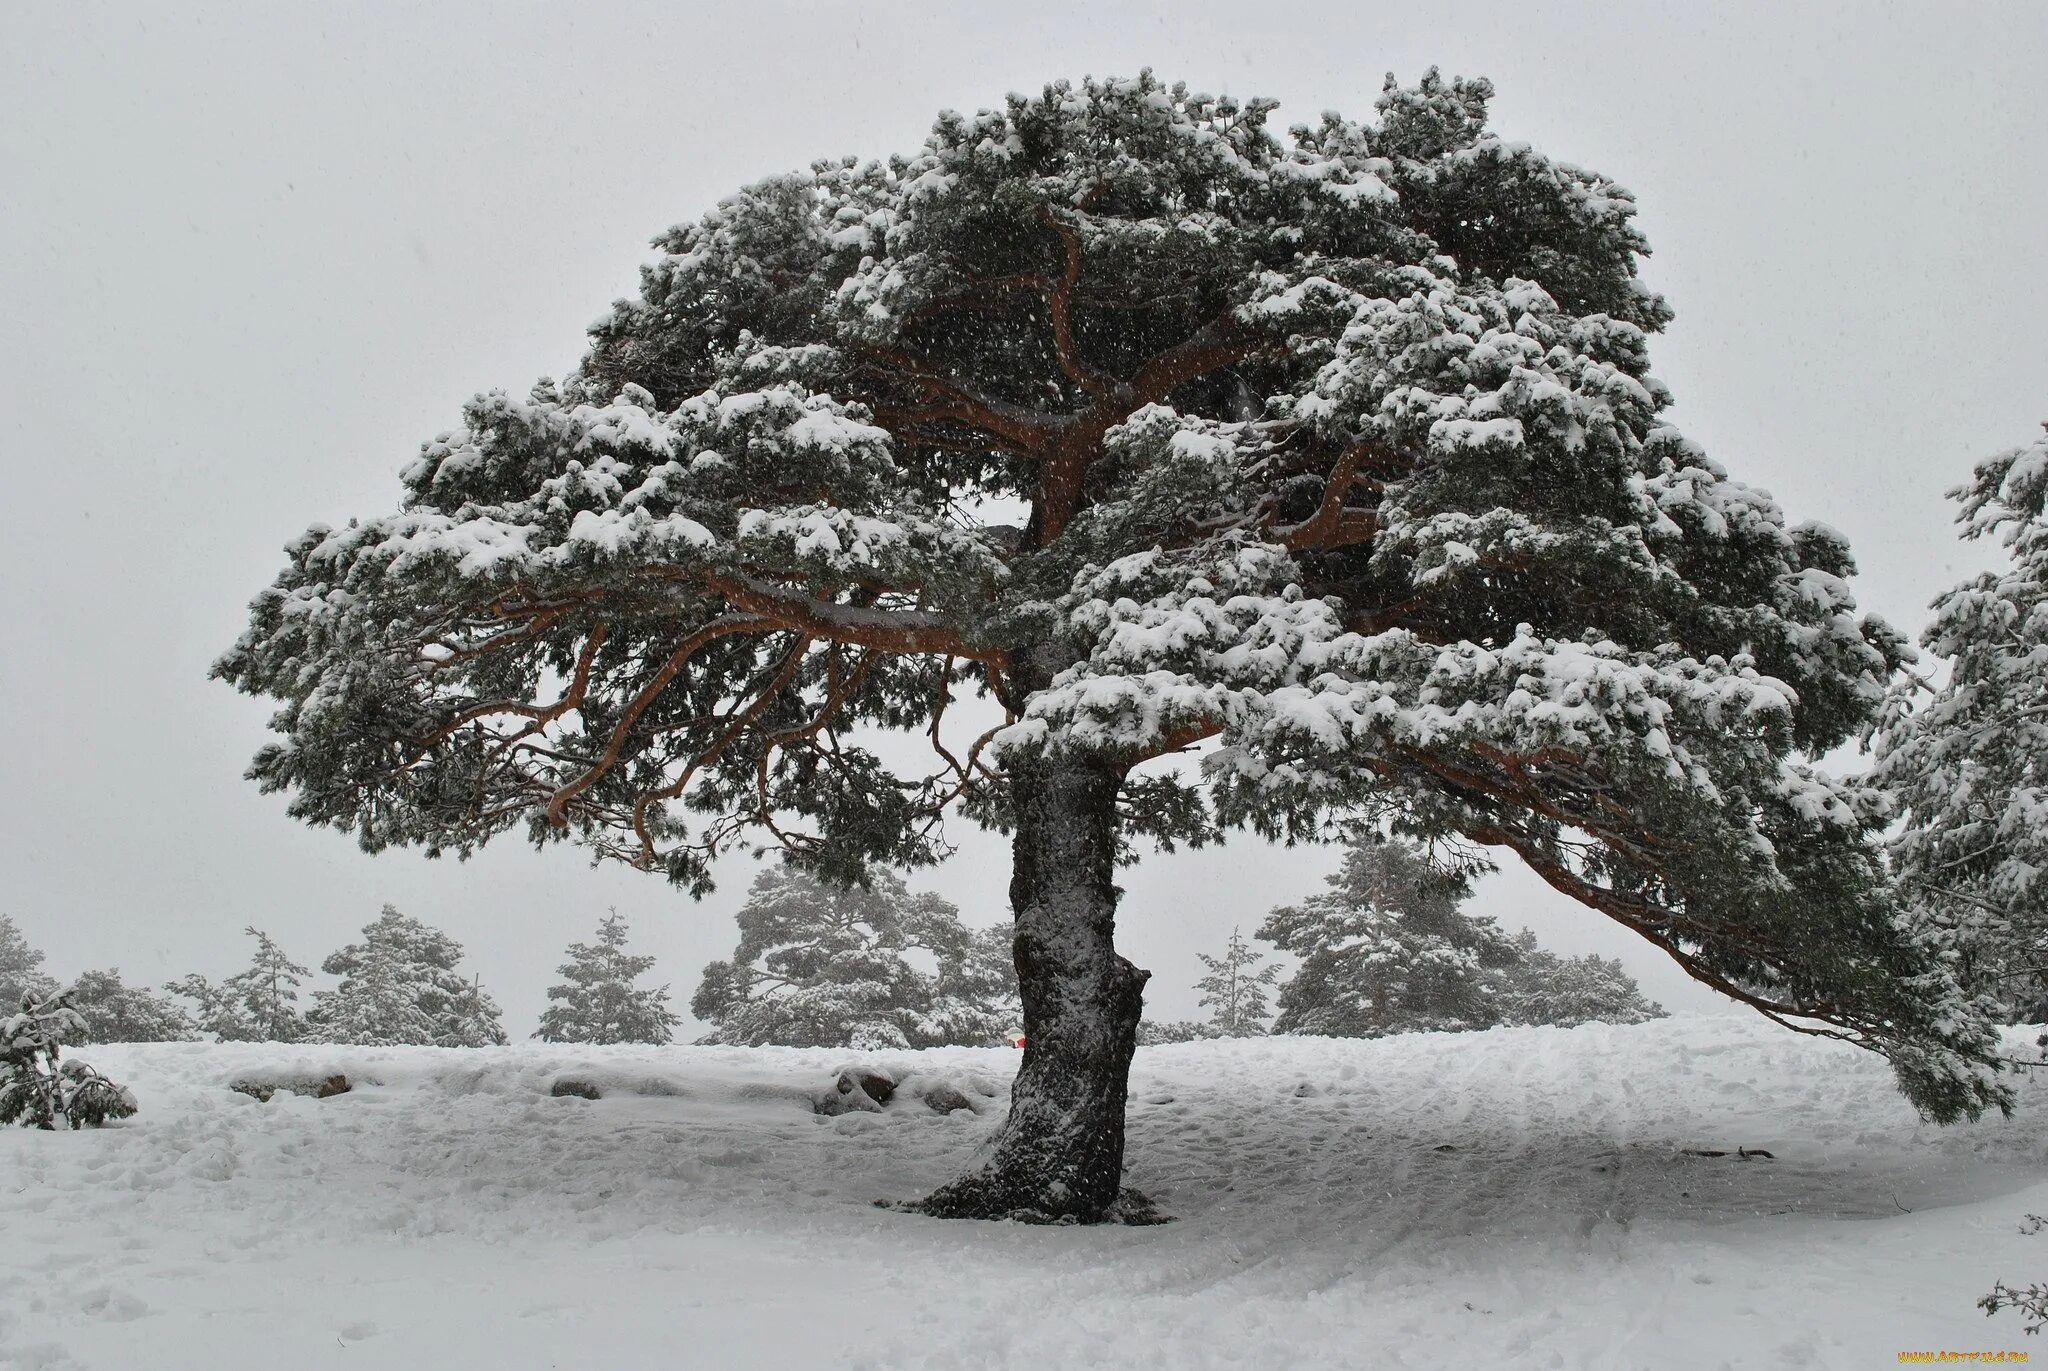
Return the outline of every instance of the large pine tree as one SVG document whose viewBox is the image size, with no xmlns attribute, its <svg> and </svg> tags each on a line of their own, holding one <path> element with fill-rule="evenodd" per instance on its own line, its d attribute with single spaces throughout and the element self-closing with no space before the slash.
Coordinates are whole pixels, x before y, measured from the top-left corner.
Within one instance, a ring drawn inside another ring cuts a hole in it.
<svg viewBox="0 0 2048 1371">
<path fill-rule="evenodd" d="M 534 1036 L 545 1041 L 604 1044 L 625 1043 L 669 1044 L 678 1016 L 668 1009 L 668 986 L 637 988 L 633 982 L 653 968 L 655 958 L 626 953 L 626 925 L 614 909 L 599 924 L 595 944 L 572 943 L 558 972 L 565 979 L 546 992 L 550 1003 Z"/>
<path fill-rule="evenodd" d="M 719 854 L 764 839 L 833 879 L 942 856 L 947 808 L 1014 833 L 1015 954 L 1029 1039 L 1006 1124 L 980 1168 L 925 1201 L 928 1213 L 1098 1220 L 1118 1211 L 1127 1077 L 1146 974 L 1116 953 L 1114 864 L 1133 839 L 1202 840 L 1222 824 L 1309 836 L 1336 810 L 1518 853 L 1546 880 L 1655 942 L 1697 978 L 1784 1022 L 1882 1050 L 1922 1109 L 1950 1119 L 2006 1098 L 1989 1072 L 1994 1043 L 1889 891 L 1860 794 L 1805 765 L 1869 719 L 1903 644 L 1855 612 L 1841 538 L 1785 518 L 1666 423 L 1644 340 L 1671 316 L 1636 275 L 1645 246 L 1625 190 L 1487 130 L 1488 84 L 1430 77 L 1383 93 L 1374 121 L 1331 116 L 1277 137 L 1268 101 L 1205 97 L 1148 77 L 1056 85 L 973 116 L 942 114 L 921 152 L 882 161 L 833 160 L 754 184 L 659 239 L 638 298 L 615 304 L 566 380 L 481 396 L 407 468 L 400 511 L 302 535 L 217 674 L 283 704 L 251 773 L 304 820 L 353 831 L 365 846 L 466 852 L 505 832 L 574 841 L 702 891 Z M 901 774 L 869 741 L 880 728 L 930 740 L 933 771 Z M 959 732 L 959 692 L 991 697 L 997 727 Z M 1199 766 L 1144 769 L 1210 739 Z"/>
</svg>

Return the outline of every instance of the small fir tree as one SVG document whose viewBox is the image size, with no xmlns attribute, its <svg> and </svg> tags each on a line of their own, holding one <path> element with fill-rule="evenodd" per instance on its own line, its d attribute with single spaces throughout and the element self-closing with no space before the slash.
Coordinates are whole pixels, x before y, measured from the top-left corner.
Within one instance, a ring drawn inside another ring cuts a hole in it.
<svg viewBox="0 0 2048 1371">
<path fill-rule="evenodd" d="M 1941 941 L 1969 987 L 1989 999 L 1999 1017 L 2034 1022 L 2048 1012 L 2048 810 L 2048 434 L 1979 464 L 1970 481 L 1949 493 L 1960 502 L 1959 523 L 1966 539 L 1996 538 L 2005 548 L 2005 564 L 1962 583 L 1937 599 L 1921 644 L 1947 671 L 1938 687 L 1919 679 L 1894 694 L 1885 724 L 1875 734 L 1873 778 L 1906 820 L 1892 845 L 1893 864 L 1903 886 L 1934 915 L 1945 932 Z"/>
<path fill-rule="evenodd" d="M 386 904 L 379 918 L 364 928 L 364 940 L 336 951 L 321 964 L 324 972 L 342 978 L 337 988 L 315 992 L 310 1022 L 314 1036 L 323 1041 L 371 1044 L 404 1044 L 467 1047 L 505 1044 L 498 1008 L 477 982 L 457 972 L 463 949 L 457 941 Z"/>
<path fill-rule="evenodd" d="M 1196 954 L 1210 972 L 1195 984 L 1201 993 L 1200 1006 L 1212 1009 L 1210 1023 L 1224 1036 L 1251 1036 L 1264 1034 L 1271 1013 L 1266 995 L 1280 972 L 1279 966 L 1259 966 L 1262 956 L 1233 928 L 1222 959 Z"/>
<path fill-rule="evenodd" d="M 627 928 L 615 909 L 600 922 L 595 944 L 575 943 L 568 948 L 568 960 L 557 969 L 565 980 L 547 990 L 550 1003 L 534 1036 L 545 1041 L 604 1044 L 623 1043 L 668 1044 L 680 1017 L 668 1009 L 669 986 L 638 988 L 633 983 L 653 968 L 655 957 L 630 955 L 625 950 Z"/>
<path fill-rule="evenodd" d="M 78 1043 L 188 1041 L 202 1036 L 194 1020 L 173 1000 L 146 987 L 125 985 L 117 968 L 83 972 L 64 996 L 84 1021 L 84 1032 L 71 1040 Z"/>
<path fill-rule="evenodd" d="M 21 998 L 19 1011 L 0 1020 L 0 1126 L 16 1123 L 53 1131 L 61 1118 L 73 1129 L 102 1126 L 110 1120 L 132 1116 L 138 1108 L 131 1092 L 111 1082 L 80 1060 L 62 1058 L 63 1043 L 82 1041 L 90 1035 L 86 1021 L 73 1006 L 71 992 L 61 994 L 29 992 Z"/>
<path fill-rule="evenodd" d="M 877 869 L 866 887 L 837 887 L 787 867 L 762 872 L 738 916 L 741 939 L 732 960 L 711 962 L 691 1003 L 694 1015 L 716 1026 L 704 1041 L 750 1045 L 847 1046 L 865 1049 L 994 1044 L 1016 1023 L 1015 981 L 1001 940 L 965 928 L 955 906 L 933 894 L 912 894 L 896 875 Z M 937 962 L 933 972 L 916 964 L 921 957 Z"/>
<path fill-rule="evenodd" d="M 306 1034 L 305 1014 L 298 1008 L 298 988 L 310 969 L 291 960 L 267 933 L 252 926 L 244 931 L 259 942 L 251 966 L 216 985 L 196 973 L 169 983 L 168 989 L 193 1001 L 198 1008 L 194 1016 L 200 1029 L 220 1042 L 237 1041 L 296 1042 Z"/>
<path fill-rule="evenodd" d="M 28 993 L 46 997 L 58 989 L 55 980 L 38 970 L 45 958 L 41 951 L 30 946 L 10 916 L 0 914 L 0 1012 L 11 1012 Z"/>
</svg>

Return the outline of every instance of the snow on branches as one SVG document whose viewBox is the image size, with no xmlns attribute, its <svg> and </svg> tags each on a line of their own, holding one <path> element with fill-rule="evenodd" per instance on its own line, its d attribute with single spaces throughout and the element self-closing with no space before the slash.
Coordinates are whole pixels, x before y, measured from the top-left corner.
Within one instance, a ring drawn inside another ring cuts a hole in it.
<svg viewBox="0 0 2048 1371">
<path fill-rule="evenodd" d="M 1940 959 L 1938 930 L 1891 892 L 1875 840 L 1882 807 L 1806 763 L 1870 723 L 1905 644 L 1853 606 L 1847 545 L 1822 525 L 1794 525 L 1670 426 L 1644 340 L 1671 316 L 1636 274 L 1646 248 L 1625 189 L 1486 130 L 1487 83 L 1430 76 L 1408 89 L 1390 82 L 1373 119 L 1272 130 L 1270 102 L 1211 97 L 1151 77 L 1058 84 L 971 116 L 943 114 L 921 151 L 882 161 L 832 160 L 754 184 L 660 238 L 637 299 L 615 303 L 568 379 L 481 397 L 406 469 L 399 512 L 301 536 L 217 674 L 282 704 L 251 774 L 306 820 L 352 830 L 363 844 L 465 853 L 505 831 L 580 843 L 703 892 L 716 856 L 744 842 L 772 845 L 837 883 L 944 856 L 947 812 L 1010 827 L 1031 790 L 1077 767 L 1124 791 L 1118 824 L 1172 842 L 1228 824 L 1313 837 L 1334 816 L 1389 821 L 1414 836 L 1513 850 L 1550 883 L 1656 942 L 1692 976 L 1794 1027 L 1844 1036 L 1890 1055 L 1915 1103 L 1944 1119 L 2003 1103 L 1992 1032 Z M 955 690 L 992 696 L 1001 732 L 948 733 Z M 930 741 L 926 770 L 871 745 L 889 729 Z M 1200 769 L 1132 776 L 1145 762 L 1202 743 Z"/>
<path fill-rule="evenodd" d="M 15 1123 L 53 1131 L 61 1118 L 72 1129 L 102 1126 L 111 1120 L 129 1117 L 138 1111 L 133 1093 L 108 1080 L 81 1060 L 61 1058 L 63 1042 L 84 1040 L 88 1034 L 87 1022 L 72 1006 L 70 993 L 29 993 L 22 996 L 17 1013 L 0 1020 L 0 1126 Z"/>
<path fill-rule="evenodd" d="M 1871 779 L 1894 799 L 1905 821 L 1891 848 L 1901 881 L 1950 931 L 1955 956 L 1969 985 L 1995 999 L 2004 1013 L 2038 1019 L 2037 1007 L 2048 988 L 2048 704 L 2048 435 L 1980 463 L 1971 481 L 1953 491 L 1964 537 L 1997 539 L 2006 551 L 2006 565 L 1972 578 L 1939 597 L 1921 643 L 1947 667 L 1938 685 L 1920 681 L 1900 692 L 1873 745 L 1878 759 Z"/>
<path fill-rule="evenodd" d="M 706 1041 L 736 1045 L 835 1046 L 867 1049 L 992 1045 L 1005 1040 L 1018 1024 L 1015 978 L 1002 930 L 969 930 L 953 905 L 933 894 L 912 894 L 895 874 L 877 869 L 866 888 L 834 888 L 791 869 L 764 870 L 738 914 L 741 938 L 732 959 L 709 963 L 691 1005 L 694 1015 L 716 1025 Z"/>
<path fill-rule="evenodd" d="M 633 982 L 653 968 L 655 957 L 625 952 L 626 925 L 614 909 L 600 922 L 595 944 L 575 943 L 568 948 L 568 960 L 557 969 L 564 979 L 547 990 L 549 1002 L 534 1037 L 550 1042 L 667 1044 L 679 1017 L 668 1009 L 668 986 L 638 988 Z"/>
</svg>

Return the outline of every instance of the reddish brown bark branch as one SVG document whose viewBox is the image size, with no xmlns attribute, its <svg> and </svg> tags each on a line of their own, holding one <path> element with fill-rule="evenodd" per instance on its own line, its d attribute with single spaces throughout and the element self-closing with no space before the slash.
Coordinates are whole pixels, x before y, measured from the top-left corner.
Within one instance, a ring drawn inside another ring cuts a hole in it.
<svg viewBox="0 0 2048 1371">
<path fill-rule="evenodd" d="M 711 745 L 691 759 L 674 782 L 637 797 L 631 813 L 631 823 L 640 844 L 640 853 L 633 864 L 651 868 L 655 855 L 655 845 L 645 818 L 652 805 L 679 797 L 702 767 L 715 763 L 725 750 L 792 682 L 812 644 L 811 638 L 800 636 L 769 683 L 752 701 L 733 715 L 731 723 Z"/>
<path fill-rule="evenodd" d="M 820 600 L 795 590 L 740 573 L 704 575 L 692 578 L 734 607 L 773 621 L 778 626 L 800 631 L 812 637 L 901 654 L 946 655 L 1000 664 L 1003 655 L 997 650 L 969 645 L 961 634 L 929 616 L 912 613 L 870 609 Z"/>
<path fill-rule="evenodd" d="M 1040 208 L 1040 218 L 1060 237 L 1064 262 L 1062 273 L 1057 281 L 1038 280 L 1046 301 L 1052 330 L 1056 355 L 1063 372 L 1086 392 L 1100 399 L 1109 396 L 1113 385 L 1110 379 L 1086 364 L 1080 356 L 1072 332 L 1072 296 L 1081 274 L 1082 256 L 1079 234 L 1074 227 L 1056 216 L 1049 206 Z"/>
<path fill-rule="evenodd" d="M 667 659 L 629 703 L 609 738 L 605 752 L 588 769 L 555 791 L 545 808 L 546 822 L 558 829 L 565 825 L 567 805 L 615 767 L 638 720 L 670 684 L 696 652 L 715 639 L 737 633 L 754 633 L 771 626 L 752 614 L 740 617 L 716 620 L 691 634 Z"/>
</svg>

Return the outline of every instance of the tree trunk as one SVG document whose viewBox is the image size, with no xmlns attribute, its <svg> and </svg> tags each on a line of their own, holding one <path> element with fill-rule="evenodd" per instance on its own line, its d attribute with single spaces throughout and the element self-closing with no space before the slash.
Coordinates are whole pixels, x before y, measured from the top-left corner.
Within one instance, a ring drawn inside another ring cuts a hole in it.
<svg viewBox="0 0 2048 1371">
<path fill-rule="evenodd" d="M 1026 1044 L 1008 1115 L 984 1167 L 947 1185 L 910 1209 L 936 1216 L 1088 1223 L 1156 1218 L 1141 1197 L 1122 1191 L 1127 1084 L 1142 1007 L 1142 988 L 1149 975 L 1117 954 L 1112 941 L 1118 889 L 1113 881 L 1118 770 L 1098 759 L 1066 758 L 1021 765 L 1011 770 L 1016 819 L 1011 896 L 1015 919 L 1014 955 L 1022 999 Z"/>
</svg>

